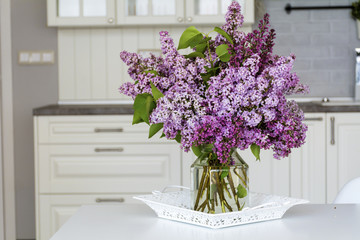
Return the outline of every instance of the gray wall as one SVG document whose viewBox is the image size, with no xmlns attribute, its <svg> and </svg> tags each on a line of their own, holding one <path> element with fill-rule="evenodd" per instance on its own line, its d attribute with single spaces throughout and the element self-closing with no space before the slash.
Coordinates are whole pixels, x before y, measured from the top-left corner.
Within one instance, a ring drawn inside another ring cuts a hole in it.
<svg viewBox="0 0 360 240">
<path fill-rule="evenodd" d="M 265 6 L 267 11 L 270 15 L 270 22 L 273 28 L 276 30 L 277 36 L 274 52 L 280 55 L 287 55 L 293 52 L 297 57 L 295 64 L 295 69 L 303 83 L 310 85 L 311 93 L 305 97 L 313 96 L 322 97 L 354 97 L 355 67 L 355 58 L 354 47 L 360 47 L 360 42 L 357 36 L 356 24 L 350 15 L 350 10 L 346 9 L 342 10 L 331 10 L 293 11 L 289 16 L 284 10 L 285 4 L 290 3 L 294 6 L 329 5 L 350 5 L 351 0 L 314 0 L 310 1 L 298 0 L 263 0 L 262 2 Z"/>
<path fill-rule="evenodd" d="M 56 28 L 46 28 L 46 0 L 11 0 L 12 13 L 13 81 L 15 141 L 15 173 L 17 224 L 17 239 L 28 239 L 35 238 L 34 174 L 32 109 L 43 105 L 56 103 L 58 99 L 57 70 L 57 64 L 45 66 L 20 66 L 17 62 L 18 50 L 57 50 L 57 33 Z M 321 96 L 352 97 L 354 84 L 354 47 L 360 47 L 360 41 L 357 39 L 355 21 L 350 18 L 349 10 L 311 11 L 294 11 L 288 16 L 283 9 L 286 3 L 290 2 L 294 5 L 308 5 L 349 4 L 350 0 L 318 0 L 314 1 L 294 0 L 263 0 L 264 5 L 271 16 L 270 20 L 277 33 L 275 52 L 281 55 L 286 55 L 292 52 L 298 56 L 295 67 L 302 81 L 310 85 L 311 89 L 311 96 Z"/>
<path fill-rule="evenodd" d="M 50 28 L 46 27 L 46 0 L 11 0 L 12 38 L 13 80 L 14 127 L 15 155 L 15 176 L 16 198 L 16 217 L 17 239 L 35 239 L 35 211 L 34 188 L 34 169 L 33 132 L 32 109 L 41 106 L 48 104 L 57 103 L 58 97 L 57 85 L 58 73 L 57 63 L 52 65 L 34 66 L 22 66 L 17 63 L 17 58 L 18 51 L 31 50 L 57 50 L 57 32 L 56 28 Z"/>
</svg>

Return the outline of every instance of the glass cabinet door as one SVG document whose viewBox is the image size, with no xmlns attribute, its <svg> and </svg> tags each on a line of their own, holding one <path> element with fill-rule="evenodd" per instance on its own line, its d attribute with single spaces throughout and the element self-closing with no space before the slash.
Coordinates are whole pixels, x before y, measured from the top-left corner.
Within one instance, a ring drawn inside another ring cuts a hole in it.
<svg viewBox="0 0 360 240">
<path fill-rule="evenodd" d="M 115 24 L 115 4 L 114 0 L 47 0 L 48 24 L 50 26 L 67 26 L 86 25 L 90 26 L 97 25 L 101 25 L 106 26 Z"/>
<path fill-rule="evenodd" d="M 207 24 L 222 23 L 225 21 L 224 16 L 227 11 L 228 6 L 231 4 L 232 0 L 186 0 L 186 11 L 185 22 L 190 23 L 198 23 Z M 236 0 L 240 3 L 242 12 L 244 16 L 244 22 L 250 24 L 254 23 L 254 0 Z"/>
<path fill-rule="evenodd" d="M 159 24 L 171 24 L 180 22 L 180 23 L 184 21 L 184 2 L 181 0 L 117 0 L 117 23 L 121 25 L 127 25 L 132 24 L 136 25 Z"/>
</svg>

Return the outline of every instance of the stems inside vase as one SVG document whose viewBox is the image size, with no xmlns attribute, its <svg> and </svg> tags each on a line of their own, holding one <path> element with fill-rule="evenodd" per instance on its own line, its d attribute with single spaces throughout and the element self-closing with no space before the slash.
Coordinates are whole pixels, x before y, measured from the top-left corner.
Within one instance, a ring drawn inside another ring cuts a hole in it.
<svg viewBox="0 0 360 240">
<path fill-rule="evenodd" d="M 197 187 L 194 192 L 195 195 L 194 210 L 209 213 L 222 213 L 236 211 L 241 211 L 244 207 L 247 201 L 248 180 L 247 171 L 243 165 L 238 166 L 231 166 L 227 167 L 217 166 L 199 166 L 195 175 L 199 177 L 197 183 Z"/>
</svg>

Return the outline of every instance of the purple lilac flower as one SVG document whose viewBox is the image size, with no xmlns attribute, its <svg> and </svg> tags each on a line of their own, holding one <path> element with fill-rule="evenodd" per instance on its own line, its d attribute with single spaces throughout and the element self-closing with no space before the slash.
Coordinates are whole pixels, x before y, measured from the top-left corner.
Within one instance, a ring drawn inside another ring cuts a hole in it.
<svg viewBox="0 0 360 240">
<path fill-rule="evenodd" d="M 150 124 L 163 123 L 163 132 L 168 139 L 174 139 L 179 133 L 181 137 L 181 146 L 186 152 L 193 146 L 213 144 L 213 151 L 221 163 L 231 164 L 230 149 L 237 148 L 244 150 L 254 143 L 264 149 L 272 148 L 276 159 L 288 156 L 292 149 L 304 144 L 307 128 L 303 121 L 305 116 L 294 101 L 287 101 L 285 95 L 308 92 L 308 87 L 300 84 L 298 76 L 292 70 L 295 56 L 291 55 L 287 57 L 277 56 L 271 52 L 274 45 L 275 31 L 269 28 L 269 17 L 267 13 L 259 24 L 259 29 L 247 34 L 243 33 L 240 29 L 243 22 L 243 17 L 240 13 L 240 5 L 234 0 L 229 7 L 225 17 L 227 22 L 221 27 L 233 38 L 233 44 L 219 34 L 215 40 L 209 40 L 210 54 L 206 50 L 205 57 L 187 58 L 178 52 L 168 32 L 164 31 L 160 32 L 160 39 L 163 56 L 159 57 L 152 55 L 148 58 L 144 58 L 137 54 L 124 51 L 120 54 L 121 59 L 129 66 L 128 72 L 135 83 L 125 83 L 120 88 L 120 92 L 133 98 L 142 93 L 152 93 L 150 83 L 151 81 L 165 96 L 157 100 L 156 107 L 150 115 Z M 215 48 L 223 43 L 228 44 L 233 54 L 229 62 L 220 62 L 216 57 Z M 219 67 L 218 74 L 211 77 L 208 81 L 204 81 L 201 75 L 206 73 L 205 67 L 211 67 L 211 59 L 213 65 L 217 63 Z"/>
</svg>

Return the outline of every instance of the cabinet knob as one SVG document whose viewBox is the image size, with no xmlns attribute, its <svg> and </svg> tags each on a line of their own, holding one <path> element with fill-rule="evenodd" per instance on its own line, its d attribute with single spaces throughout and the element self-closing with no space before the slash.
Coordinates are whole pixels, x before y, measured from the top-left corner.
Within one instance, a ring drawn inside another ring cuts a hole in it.
<svg viewBox="0 0 360 240">
<path fill-rule="evenodd" d="M 178 17 L 177 20 L 179 22 L 183 22 L 184 19 L 182 17 Z"/>
<path fill-rule="evenodd" d="M 113 18 L 109 18 L 108 21 L 108 23 L 112 24 L 113 22 L 114 24 L 114 19 Z"/>
<path fill-rule="evenodd" d="M 193 18 L 192 20 L 192 17 L 188 17 L 187 20 L 188 22 L 192 22 Z"/>
</svg>

